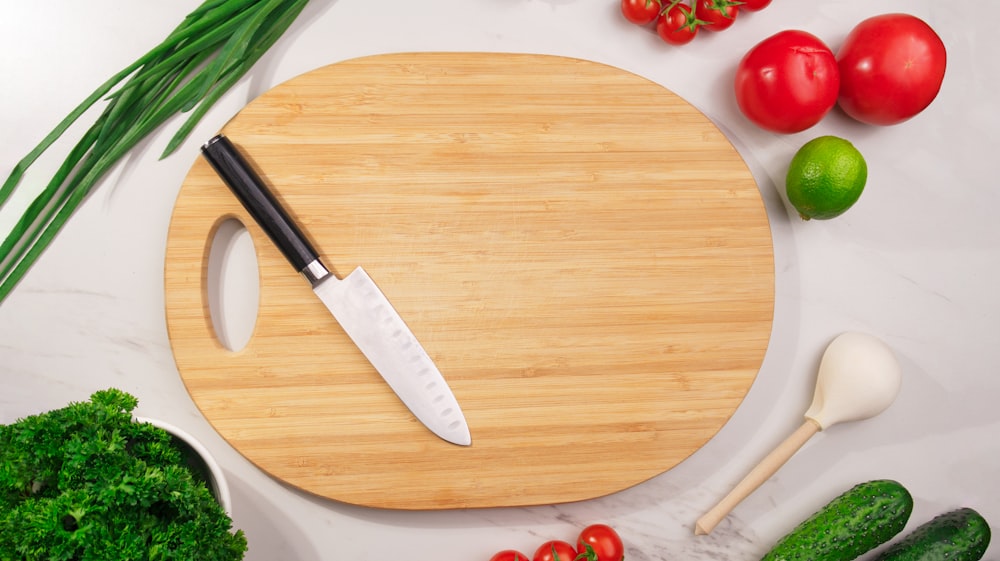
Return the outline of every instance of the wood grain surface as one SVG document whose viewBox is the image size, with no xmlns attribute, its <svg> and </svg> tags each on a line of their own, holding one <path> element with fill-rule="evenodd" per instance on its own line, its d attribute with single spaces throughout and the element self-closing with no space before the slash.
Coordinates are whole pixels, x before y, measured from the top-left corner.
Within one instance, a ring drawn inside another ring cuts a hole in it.
<svg viewBox="0 0 1000 561">
<path fill-rule="evenodd" d="M 676 95 L 653 82 L 607 65 L 555 56 L 489 53 L 408 53 L 366 57 L 322 67 L 278 86 L 250 103 L 223 130 L 262 174 L 338 276 L 364 265 L 446 376 L 468 419 L 474 444 L 464 448 L 441 441 L 414 419 L 203 160 L 196 161 L 181 188 L 169 229 L 165 268 L 166 314 L 171 343 L 182 380 L 201 411 L 226 440 L 259 468 L 285 483 L 333 500 L 379 508 L 434 509 L 548 504 L 593 498 L 619 491 L 663 473 L 696 451 L 728 421 L 755 379 L 769 341 L 773 311 L 773 252 L 768 221 L 757 185 L 737 151 L 709 119 Z M 212 237 L 223 220 L 236 217 L 251 233 L 259 264 L 261 300 L 250 344 L 235 353 L 224 348 L 214 335 L 207 299 L 207 263 Z"/>
</svg>

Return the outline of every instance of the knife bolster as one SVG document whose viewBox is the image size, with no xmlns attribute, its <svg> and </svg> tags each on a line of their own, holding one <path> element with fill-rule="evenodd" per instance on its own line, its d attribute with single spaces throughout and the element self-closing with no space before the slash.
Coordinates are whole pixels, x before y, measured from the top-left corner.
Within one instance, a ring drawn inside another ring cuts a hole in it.
<svg viewBox="0 0 1000 561">
<path fill-rule="evenodd" d="M 327 268 L 321 263 L 319 259 L 315 259 L 306 265 L 300 272 L 309 282 L 310 284 L 314 286 L 331 274 Z"/>
</svg>

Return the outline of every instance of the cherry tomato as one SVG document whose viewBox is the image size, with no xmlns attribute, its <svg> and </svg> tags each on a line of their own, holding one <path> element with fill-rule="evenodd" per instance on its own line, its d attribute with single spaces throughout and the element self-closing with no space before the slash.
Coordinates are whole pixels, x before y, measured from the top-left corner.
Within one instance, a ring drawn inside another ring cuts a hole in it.
<svg viewBox="0 0 1000 561">
<path fill-rule="evenodd" d="M 578 538 L 577 551 L 584 554 L 589 546 L 594 554 L 592 561 L 622 561 L 624 557 L 624 548 L 622 540 L 616 531 L 608 525 L 600 524 L 594 524 L 583 529 Z"/>
<path fill-rule="evenodd" d="M 504 550 L 497 553 L 490 558 L 490 561 L 529 561 L 529 559 L 526 555 L 515 550 Z"/>
<path fill-rule="evenodd" d="M 862 122 L 878 125 L 892 125 L 908 120 L 925 109 L 937 96 L 944 77 L 946 64 L 946 48 L 941 39 L 927 23 L 917 17 L 906 14 L 884 14 L 861 21 L 847 36 L 837 55 L 841 78 L 839 104 L 848 115 Z"/>
<path fill-rule="evenodd" d="M 738 106 L 745 116 L 760 127 L 779 133 L 796 133 L 817 124 L 836 103 L 839 89 L 839 72 L 836 59 L 830 49 L 814 35 L 798 30 L 785 30 L 765 39 L 751 49 L 738 64 L 735 80 L 735 90 Z"/>
<path fill-rule="evenodd" d="M 559 540 L 554 540 L 546 542 L 539 547 L 534 554 L 532 561 L 572 561 L 576 558 L 577 553 L 573 546 L 567 542 Z"/>
<path fill-rule="evenodd" d="M 739 4 L 734 3 L 730 0 L 696 0 L 695 5 L 695 17 L 706 22 L 703 26 L 706 30 L 713 31 L 721 31 L 730 27 L 734 22 L 739 10 Z"/>
<path fill-rule="evenodd" d="M 638 25 L 645 25 L 653 22 L 657 17 L 662 8 L 660 0 L 622 0 L 621 5 L 621 9 L 622 13 L 627 20 Z"/>
<path fill-rule="evenodd" d="M 698 20 L 690 7 L 682 3 L 676 3 L 657 17 L 656 30 L 661 39 L 668 43 L 675 45 L 680 45 L 688 43 L 693 40 L 697 33 L 698 27 L 705 22 Z"/>
<path fill-rule="evenodd" d="M 742 3 L 741 8 L 746 9 L 752 11 L 758 11 L 763 9 L 769 5 L 772 0 L 744 0 L 743 5 Z"/>
</svg>

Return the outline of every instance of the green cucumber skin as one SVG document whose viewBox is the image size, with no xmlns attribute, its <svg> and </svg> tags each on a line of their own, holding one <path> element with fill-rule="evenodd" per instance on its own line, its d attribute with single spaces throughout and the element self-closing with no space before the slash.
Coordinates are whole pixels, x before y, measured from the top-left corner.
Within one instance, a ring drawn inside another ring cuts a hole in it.
<svg viewBox="0 0 1000 561">
<path fill-rule="evenodd" d="M 912 497 L 906 488 L 894 480 L 883 479 L 860 483 L 834 499 L 782 538 L 760 561 L 850 561 L 886 542 L 903 530 L 913 509 Z"/>
<path fill-rule="evenodd" d="M 979 513 L 970 508 L 960 508 L 940 515 L 918 527 L 900 540 L 892 545 L 877 557 L 875 561 L 977 561 L 982 558 L 990 542 L 991 534 L 989 524 Z"/>
</svg>

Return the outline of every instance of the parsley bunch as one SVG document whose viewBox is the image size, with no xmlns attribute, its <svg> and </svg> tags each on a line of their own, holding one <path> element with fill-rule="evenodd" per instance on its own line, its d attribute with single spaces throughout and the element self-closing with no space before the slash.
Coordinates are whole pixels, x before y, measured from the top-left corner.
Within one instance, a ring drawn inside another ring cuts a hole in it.
<svg viewBox="0 0 1000 561">
<path fill-rule="evenodd" d="M 137 405 L 136 398 L 115 388 L 94 393 L 88 402 L 72 403 L 63 408 L 21 419 L 9 425 L 0 425 L 0 561 L 38 560 L 65 561 L 126 561 L 185 560 L 226 561 L 242 559 L 248 545 L 242 531 L 231 532 L 232 521 L 212 495 L 205 481 L 186 465 L 184 455 L 166 431 L 146 423 L 134 422 L 131 412 Z"/>
</svg>

